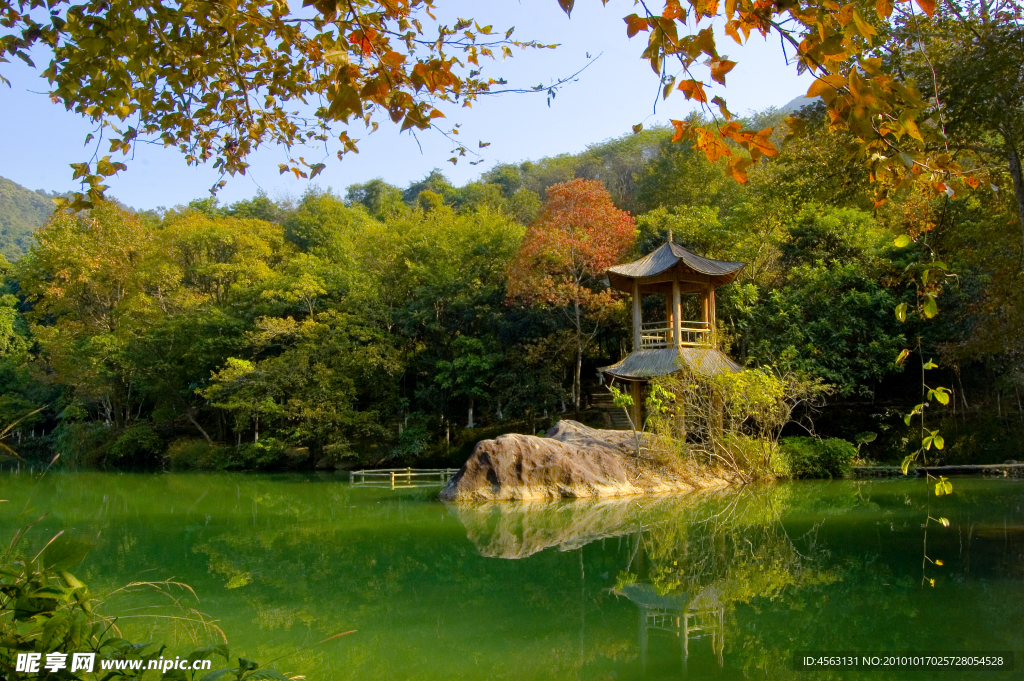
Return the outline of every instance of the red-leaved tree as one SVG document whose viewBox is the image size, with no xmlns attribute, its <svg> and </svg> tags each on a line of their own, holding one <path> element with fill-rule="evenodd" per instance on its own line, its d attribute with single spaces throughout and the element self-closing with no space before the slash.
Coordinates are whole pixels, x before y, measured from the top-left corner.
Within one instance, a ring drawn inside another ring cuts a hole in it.
<svg viewBox="0 0 1024 681">
<path fill-rule="evenodd" d="M 582 357 L 601 324 L 619 305 L 603 282 L 605 270 L 617 262 L 632 246 L 636 237 L 635 223 L 630 214 L 615 207 L 608 192 L 600 181 L 577 179 L 548 187 L 545 203 L 537 220 L 528 228 L 520 248 L 510 266 L 508 296 L 531 306 L 548 306 L 563 313 L 567 319 L 575 345 L 575 364 L 573 390 L 574 412 L 579 418 Z"/>
</svg>

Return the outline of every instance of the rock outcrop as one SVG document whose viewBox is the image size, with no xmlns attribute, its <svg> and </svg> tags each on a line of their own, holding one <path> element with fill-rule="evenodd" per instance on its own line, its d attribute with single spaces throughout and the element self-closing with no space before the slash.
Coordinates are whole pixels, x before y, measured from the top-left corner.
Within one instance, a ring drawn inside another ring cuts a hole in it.
<svg viewBox="0 0 1024 681">
<path fill-rule="evenodd" d="M 614 497 L 644 494 L 691 491 L 699 488 L 722 487 L 730 482 L 637 456 L 637 436 L 631 431 L 597 430 L 574 421 L 560 421 L 543 437 L 511 433 L 478 443 L 471 457 L 440 494 L 445 501 L 466 501 Z"/>
</svg>

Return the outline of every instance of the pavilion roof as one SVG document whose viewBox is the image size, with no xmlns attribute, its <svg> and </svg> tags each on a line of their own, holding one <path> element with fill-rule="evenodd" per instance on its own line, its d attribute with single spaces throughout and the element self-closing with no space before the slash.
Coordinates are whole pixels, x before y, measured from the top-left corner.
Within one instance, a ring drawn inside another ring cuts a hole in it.
<svg viewBox="0 0 1024 681">
<path fill-rule="evenodd" d="M 680 349 L 673 348 L 636 350 L 614 365 L 598 369 L 602 372 L 624 380 L 644 380 L 673 373 L 680 370 L 685 365 L 700 376 L 711 376 L 723 373 L 735 373 L 741 371 L 742 367 L 716 348 L 694 347 L 684 347 Z"/>
<path fill-rule="evenodd" d="M 709 278 L 709 282 L 716 286 L 732 282 L 746 263 L 716 260 L 700 256 L 679 245 L 669 241 L 654 251 L 634 262 L 611 267 L 607 271 L 611 285 L 617 289 L 629 292 L 632 288 L 632 280 L 658 276 L 681 263 L 683 269 Z"/>
</svg>

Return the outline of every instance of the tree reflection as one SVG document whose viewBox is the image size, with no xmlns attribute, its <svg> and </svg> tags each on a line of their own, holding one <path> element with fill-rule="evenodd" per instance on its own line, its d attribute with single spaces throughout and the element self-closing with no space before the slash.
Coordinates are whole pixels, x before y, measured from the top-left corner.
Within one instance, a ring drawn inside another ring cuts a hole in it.
<svg viewBox="0 0 1024 681">
<path fill-rule="evenodd" d="M 737 604 L 747 604 L 756 599 L 774 600 L 787 591 L 830 584 L 838 579 L 837 570 L 823 567 L 824 552 L 818 547 L 814 527 L 795 542 L 780 521 L 792 500 L 792 489 L 781 485 L 706 492 L 696 495 L 618 499 L 449 505 L 449 511 L 458 518 L 481 555 L 517 560 L 554 546 L 565 552 L 605 538 L 626 540 L 625 564 L 619 571 L 610 593 L 628 599 L 637 609 L 639 659 L 642 672 L 646 669 L 650 637 L 665 635 L 678 639 L 680 661 L 685 671 L 692 642 L 706 640 L 720 668 L 724 663 L 728 624 Z"/>
</svg>

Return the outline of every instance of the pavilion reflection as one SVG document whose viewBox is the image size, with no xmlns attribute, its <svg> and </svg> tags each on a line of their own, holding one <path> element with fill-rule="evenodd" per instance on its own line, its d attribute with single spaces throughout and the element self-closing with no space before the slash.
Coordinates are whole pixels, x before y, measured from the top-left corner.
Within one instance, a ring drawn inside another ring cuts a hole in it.
<svg viewBox="0 0 1024 681">
<path fill-rule="evenodd" d="M 691 643 L 701 639 L 709 639 L 711 649 L 715 656 L 719 667 L 724 666 L 725 632 L 725 608 L 715 587 L 703 588 L 693 599 L 685 594 L 673 596 L 660 595 L 652 584 L 634 583 L 619 588 L 615 593 L 628 599 L 638 608 L 638 643 L 642 672 L 647 673 L 650 635 L 667 635 L 678 639 L 683 673 L 687 671 Z"/>
</svg>

